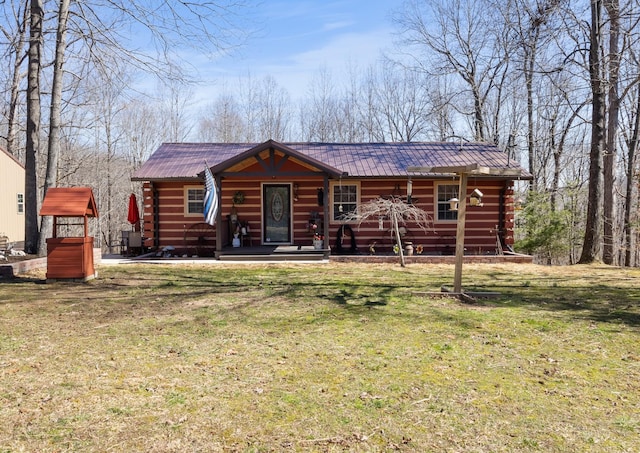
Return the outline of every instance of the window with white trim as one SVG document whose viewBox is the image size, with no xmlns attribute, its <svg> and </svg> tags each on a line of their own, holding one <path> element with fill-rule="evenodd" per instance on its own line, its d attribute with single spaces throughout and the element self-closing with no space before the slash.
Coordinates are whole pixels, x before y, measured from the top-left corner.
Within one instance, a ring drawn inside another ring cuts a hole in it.
<svg viewBox="0 0 640 453">
<path fill-rule="evenodd" d="M 203 206 L 205 190 L 204 188 L 185 188 L 185 215 L 203 215 Z"/>
<path fill-rule="evenodd" d="M 333 221 L 339 221 L 347 214 L 353 213 L 357 208 L 359 196 L 359 185 L 351 183 L 347 184 L 342 182 L 340 183 L 334 183 L 332 186 L 331 209 Z"/>
<path fill-rule="evenodd" d="M 438 221 L 452 221 L 457 220 L 457 211 L 451 210 L 450 200 L 453 198 L 458 198 L 458 191 L 459 187 L 458 184 L 437 184 L 437 196 L 436 217 Z"/>
<path fill-rule="evenodd" d="M 20 214 L 24 214 L 24 194 L 22 193 L 17 193 L 17 213 Z"/>
</svg>

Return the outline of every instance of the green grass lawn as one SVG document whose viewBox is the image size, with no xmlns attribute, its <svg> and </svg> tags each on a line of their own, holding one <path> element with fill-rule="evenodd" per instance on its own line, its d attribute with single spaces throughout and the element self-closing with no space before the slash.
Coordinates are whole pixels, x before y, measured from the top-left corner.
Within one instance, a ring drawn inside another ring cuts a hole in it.
<svg viewBox="0 0 640 453">
<path fill-rule="evenodd" d="M 469 290 L 500 292 L 500 297 L 469 305 L 437 294 L 442 284 L 452 284 L 453 267 L 443 265 L 301 264 L 293 265 L 130 265 L 99 268 L 99 278 L 87 283 L 43 283 L 44 273 L 35 273 L 0 285 L 0 452 L 85 452 L 306 451 L 589 452 L 640 452 L 640 270 L 595 266 L 547 267 L 528 265 L 470 265 L 464 267 L 463 284 Z"/>
</svg>

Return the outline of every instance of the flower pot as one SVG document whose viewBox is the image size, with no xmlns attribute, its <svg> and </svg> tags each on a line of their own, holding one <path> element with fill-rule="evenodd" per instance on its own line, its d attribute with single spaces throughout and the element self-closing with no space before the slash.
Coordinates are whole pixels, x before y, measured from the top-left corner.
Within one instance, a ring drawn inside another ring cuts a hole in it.
<svg viewBox="0 0 640 453">
<path fill-rule="evenodd" d="M 314 239 L 313 242 L 314 249 L 320 250 L 323 249 L 323 240 L 319 239 Z"/>
<path fill-rule="evenodd" d="M 407 256 L 413 256 L 414 250 L 413 245 L 411 242 L 407 242 L 405 245 L 405 252 Z"/>
</svg>

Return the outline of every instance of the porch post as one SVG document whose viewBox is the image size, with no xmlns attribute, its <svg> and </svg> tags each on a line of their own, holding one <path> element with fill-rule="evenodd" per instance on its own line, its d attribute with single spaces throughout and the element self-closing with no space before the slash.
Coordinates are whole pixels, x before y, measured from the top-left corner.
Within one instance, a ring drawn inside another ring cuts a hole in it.
<svg viewBox="0 0 640 453">
<path fill-rule="evenodd" d="M 324 177 L 324 193 L 323 197 L 324 217 L 323 223 L 324 241 L 323 245 L 324 249 L 329 249 L 329 215 L 330 211 L 329 200 L 329 183 L 328 176 L 325 172 Z"/>
<path fill-rule="evenodd" d="M 216 195 L 218 199 L 218 210 L 216 216 L 216 229 L 215 227 L 216 235 L 216 250 L 215 255 L 218 260 L 222 250 L 222 201 L 221 192 L 222 194 L 221 178 L 217 174 L 214 175 L 216 186 L 218 189 Z"/>
</svg>

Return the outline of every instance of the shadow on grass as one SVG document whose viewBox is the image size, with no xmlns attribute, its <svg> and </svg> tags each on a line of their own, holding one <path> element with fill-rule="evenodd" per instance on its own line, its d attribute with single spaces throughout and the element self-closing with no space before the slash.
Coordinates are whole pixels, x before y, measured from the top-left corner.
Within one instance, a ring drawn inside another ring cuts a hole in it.
<svg viewBox="0 0 640 453">
<path fill-rule="evenodd" d="M 9 277 L 0 277 L 0 286 L 2 285 L 31 283 L 38 284 L 46 284 L 46 279 L 37 278 L 33 277 L 15 276 Z"/>
<path fill-rule="evenodd" d="M 640 326 L 640 290 L 606 285 L 559 287 L 538 286 L 529 285 L 521 288 L 492 286 L 490 290 L 500 292 L 502 296 L 496 301 L 488 301 L 487 305 L 518 308 L 529 307 L 534 310 L 562 312 L 576 319 L 584 319 L 603 323 L 624 324 L 630 326 Z"/>
<path fill-rule="evenodd" d="M 345 315 L 366 313 L 372 317 L 411 316 L 407 310 L 391 309 L 392 303 L 411 298 L 416 289 L 437 288 L 442 279 L 438 276 L 398 273 L 391 275 L 388 269 L 376 274 L 368 271 L 354 274 L 310 272 L 309 268 L 253 268 L 141 267 L 134 269 L 129 267 L 104 269 L 98 279 L 83 283 L 71 283 L 59 282 L 43 285 L 44 280 L 29 277 L 6 280 L 0 286 L 0 304 L 22 302 L 25 292 L 34 291 L 38 296 L 62 304 L 87 303 L 87 314 L 94 308 L 109 311 L 110 316 L 117 316 L 119 306 L 123 307 L 123 315 L 129 315 L 132 307 L 149 310 L 170 307 L 179 308 L 204 301 L 206 306 L 227 312 L 236 312 L 238 316 L 250 316 L 249 310 L 277 300 L 286 303 L 326 304 L 343 310 Z M 612 278 L 607 274 L 595 277 L 593 286 L 577 280 L 563 279 L 561 274 L 548 275 L 542 274 L 514 275 L 508 272 L 490 272 L 478 276 L 476 284 L 464 286 L 467 290 L 500 292 L 499 299 L 482 301 L 485 307 L 508 307 L 561 312 L 572 318 L 640 327 L 640 290 L 634 285 L 634 278 Z M 430 300 L 419 297 L 414 301 L 428 305 Z"/>
</svg>

